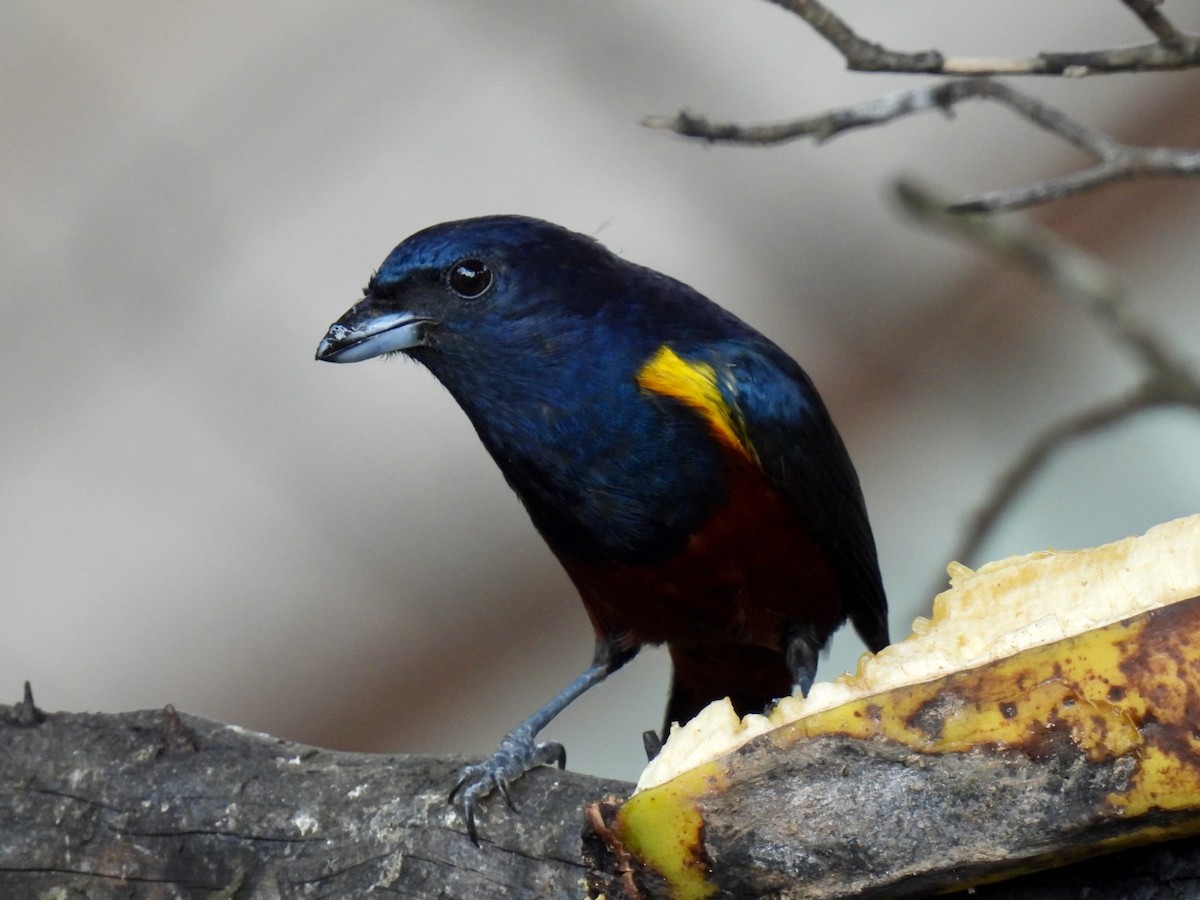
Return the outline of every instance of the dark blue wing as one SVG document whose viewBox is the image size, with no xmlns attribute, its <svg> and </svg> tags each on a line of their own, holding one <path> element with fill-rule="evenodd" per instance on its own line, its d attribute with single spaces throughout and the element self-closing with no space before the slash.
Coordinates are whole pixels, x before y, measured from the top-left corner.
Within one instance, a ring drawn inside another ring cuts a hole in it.
<svg viewBox="0 0 1200 900">
<path fill-rule="evenodd" d="M 764 339 L 762 347 L 741 341 L 724 345 L 709 360 L 718 372 L 718 381 L 725 400 L 739 413 L 745 438 L 753 448 L 767 477 L 807 522 L 837 570 L 844 592 L 844 609 L 869 648 L 876 651 L 888 643 L 886 604 L 874 541 L 859 481 L 843 442 L 813 384 L 804 371 L 787 355 Z"/>
</svg>

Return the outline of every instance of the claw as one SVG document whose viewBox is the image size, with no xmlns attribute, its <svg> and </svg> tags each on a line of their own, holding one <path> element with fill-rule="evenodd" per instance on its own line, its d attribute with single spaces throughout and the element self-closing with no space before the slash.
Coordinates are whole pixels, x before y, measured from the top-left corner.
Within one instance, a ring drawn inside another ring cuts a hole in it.
<svg viewBox="0 0 1200 900">
<path fill-rule="evenodd" d="M 480 848 L 480 842 L 478 836 L 475 817 L 475 810 L 473 805 L 464 804 L 464 816 L 466 823 L 469 838 L 476 848 Z"/>
<path fill-rule="evenodd" d="M 497 782 L 497 788 L 504 799 L 510 810 L 514 812 L 518 811 L 509 791 L 509 781 L 500 778 Z"/>
<path fill-rule="evenodd" d="M 506 736 L 494 753 L 483 761 L 466 766 L 461 770 L 459 779 L 448 796 L 448 802 L 460 808 L 467 827 L 468 836 L 478 848 L 479 842 L 476 824 L 476 814 L 482 800 L 494 791 L 498 791 L 512 811 L 518 811 L 510 792 L 510 784 L 531 769 L 541 765 L 557 764 L 560 768 L 565 767 L 565 748 L 558 742 L 535 743 L 530 735 L 514 732 Z"/>
<path fill-rule="evenodd" d="M 553 764 L 565 769 L 566 749 L 558 742 L 536 743 L 535 736 L 570 703 L 633 657 L 638 647 L 624 648 L 612 637 L 599 638 L 592 664 L 543 706 L 506 736 L 492 755 L 481 762 L 464 767 L 447 800 L 453 805 L 457 796 L 471 840 L 478 846 L 476 815 L 481 801 L 495 790 L 499 790 L 511 808 L 516 809 L 510 794 L 510 784 L 535 766 Z"/>
</svg>

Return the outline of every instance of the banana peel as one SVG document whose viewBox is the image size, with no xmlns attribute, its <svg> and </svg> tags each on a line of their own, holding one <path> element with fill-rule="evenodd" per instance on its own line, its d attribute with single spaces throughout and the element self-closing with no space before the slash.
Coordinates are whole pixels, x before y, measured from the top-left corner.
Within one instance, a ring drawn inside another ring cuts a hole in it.
<svg viewBox="0 0 1200 900">
<path fill-rule="evenodd" d="M 936 599 L 931 620 L 917 620 L 913 636 L 861 661 L 857 673 L 814 688 L 808 698 L 783 700 L 769 715 L 738 719 L 727 704 L 715 704 L 673 734 L 629 800 L 595 805 L 588 810 L 587 843 L 595 871 L 589 890 L 611 897 L 805 896 L 929 896 L 1136 845 L 1200 833 L 1200 515 L 1159 526 L 1142 536 L 1086 551 L 1045 552 L 989 564 L 976 572 L 952 565 L 952 588 Z"/>
</svg>

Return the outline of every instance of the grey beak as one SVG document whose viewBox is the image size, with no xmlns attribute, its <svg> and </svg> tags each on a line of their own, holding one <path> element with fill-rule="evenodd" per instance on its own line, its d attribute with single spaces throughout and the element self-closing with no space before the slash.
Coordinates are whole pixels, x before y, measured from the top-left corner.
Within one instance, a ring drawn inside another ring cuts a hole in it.
<svg viewBox="0 0 1200 900">
<path fill-rule="evenodd" d="M 356 362 L 422 345 L 429 325 L 435 324 L 433 320 L 405 312 L 373 313 L 363 314 L 356 306 L 331 326 L 317 348 L 316 360 L 341 363 Z"/>
</svg>

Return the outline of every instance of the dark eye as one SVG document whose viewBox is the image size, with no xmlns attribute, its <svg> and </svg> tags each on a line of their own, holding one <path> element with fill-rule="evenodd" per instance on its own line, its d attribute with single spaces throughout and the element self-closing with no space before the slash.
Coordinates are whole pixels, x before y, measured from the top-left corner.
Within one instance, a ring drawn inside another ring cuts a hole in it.
<svg viewBox="0 0 1200 900">
<path fill-rule="evenodd" d="M 460 296 L 466 299 L 473 299 L 479 297 L 488 290 L 493 281 L 493 276 L 488 264 L 479 259 L 469 258 L 457 262 L 451 266 L 447 273 L 447 282 L 450 289 Z"/>
</svg>

